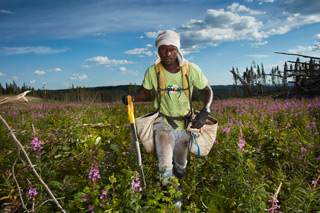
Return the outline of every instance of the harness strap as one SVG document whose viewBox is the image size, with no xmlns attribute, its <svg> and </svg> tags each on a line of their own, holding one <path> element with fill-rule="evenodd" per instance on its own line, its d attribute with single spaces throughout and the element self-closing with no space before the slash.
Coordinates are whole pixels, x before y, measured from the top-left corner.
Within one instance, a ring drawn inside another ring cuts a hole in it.
<svg viewBox="0 0 320 213">
<path fill-rule="evenodd" d="M 155 68 L 157 78 L 158 88 L 158 98 L 159 102 L 158 103 L 158 107 L 157 111 L 159 111 L 159 117 L 165 117 L 170 125 L 171 125 L 173 129 L 179 128 L 178 127 L 178 126 L 174 121 L 174 120 L 178 120 L 187 122 L 191 119 L 192 105 L 192 97 L 190 97 L 191 93 L 190 90 L 189 73 L 189 69 L 188 65 L 185 65 L 181 67 L 183 88 L 178 90 L 180 90 L 184 91 L 184 92 L 189 99 L 190 109 L 189 113 L 185 116 L 173 117 L 164 115 L 164 114 L 160 112 L 161 101 L 161 97 L 165 94 L 166 91 L 177 91 L 177 89 L 167 89 L 166 86 L 164 74 L 162 69 L 163 69 L 161 62 L 157 64 L 156 63 Z"/>
<path fill-rule="evenodd" d="M 191 119 L 191 114 L 189 114 L 185 116 L 180 116 L 176 117 L 168 116 L 160 112 L 159 113 L 159 117 L 163 117 L 167 119 L 168 123 L 172 126 L 172 128 L 176 129 L 178 127 L 176 123 L 175 124 L 174 120 L 183 121 L 187 122 L 188 121 Z"/>
</svg>

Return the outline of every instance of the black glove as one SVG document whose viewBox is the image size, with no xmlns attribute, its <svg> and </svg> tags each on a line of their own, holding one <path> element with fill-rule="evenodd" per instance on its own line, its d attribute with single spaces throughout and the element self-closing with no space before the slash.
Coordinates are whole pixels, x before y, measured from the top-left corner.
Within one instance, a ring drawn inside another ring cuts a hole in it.
<svg viewBox="0 0 320 213">
<path fill-rule="evenodd" d="M 128 101 L 127 100 L 129 99 L 127 99 L 129 95 L 132 97 L 132 100 L 134 103 L 135 97 L 134 93 L 130 93 L 125 95 L 122 97 L 122 100 L 123 104 L 128 105 Z"/>
<path fill-rule="evenodd" d="M 197 114 L 195 118 L 192 122 L 192 124 L 191 128 L 195 128 L 200 129 L 205 124 L 209 114 L 207 110 L 205 109 L 207 108 L 203 108 L 199 114 Z"/>
</svg>

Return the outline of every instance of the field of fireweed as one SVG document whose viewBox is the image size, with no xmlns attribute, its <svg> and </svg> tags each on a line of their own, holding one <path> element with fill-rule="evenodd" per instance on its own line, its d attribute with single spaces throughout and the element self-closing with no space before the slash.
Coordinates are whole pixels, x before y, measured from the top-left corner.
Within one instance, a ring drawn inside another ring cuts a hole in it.
<svg viewBox="0 0 320 213">
<path fill-rule="evenodd" d="M 218 136 L 208 157 L 200 157 L 190 153 L 185 177 L 179 181 L 183 199 L 183 211 L 188 212 L 315 212 L 320 211 L 320 98 L 303 99 L 276 100 L 269 98 L 254 98 L 250 99 L 232 99 L 213 102 L 211 108 L 213 116 L 219 121 Z M 72 212 L 174 212 L 175 208 L 170 201 L 160 190 L 156 153 L 146 153 L 141 145 L 144 170 L 147 186 L 142 188 L 137 168 L 135 150 L 132 144 L 132 136 L 125 107 L 122 103 L 102 104 L 72 104 L 44 102 L 39 104 L 31 103 L 11 103 L 0 106 L 0 114 L 7 122 L 18 139 L 22 144 L 37 172 L 50 189 L 65 211 Z M 1 165 L 0 188 L 0 204 L 2 210 L 12 211 L 61 212 L 29 166 L 24 155 L 18 149 L 5 126 L 0 123 L 0 161 Z M 153 111 L 153 103 L 135 103 L 135 117 L 146 114 Z M 193 103 L 196 109 L 201 103 Z M 172 197 L 174 190 L 169 190 Z"/>
</svg>

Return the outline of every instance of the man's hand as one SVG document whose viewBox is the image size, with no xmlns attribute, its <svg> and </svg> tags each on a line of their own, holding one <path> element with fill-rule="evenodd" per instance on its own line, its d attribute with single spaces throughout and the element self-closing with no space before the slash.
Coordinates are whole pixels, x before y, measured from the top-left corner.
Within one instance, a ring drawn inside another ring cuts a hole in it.
<svg viewBox="0 0 320 213">
<path fill-rule="evenodd" d="M 126 100 L 128 100 L 128 96 L 131 96 L 132 98 L 133 103 L 135 101 L 135 97 L 134 93 L 130 93 L 125 95 L 122 97 L 122 100 L 123 104 L 128 105 L 128 101 Z"/>
<path fill-rule="evenodd" d="M 205 124 L 208 117 L 209 113 L 206 108 L 203 108 L 200 113 L 196 115 L 195 119 L 192 122 L 192 124 L 191 128 L 195 128 L 200 129 Z"/>
</svg>

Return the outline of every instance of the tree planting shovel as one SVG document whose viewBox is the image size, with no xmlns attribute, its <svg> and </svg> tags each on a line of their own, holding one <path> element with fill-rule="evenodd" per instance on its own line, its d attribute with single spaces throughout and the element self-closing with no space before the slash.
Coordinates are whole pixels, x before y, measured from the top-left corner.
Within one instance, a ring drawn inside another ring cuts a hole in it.
<svg viewBox="0 0 320 213">
<path fill-rule="evenodd" d="M 142 163 L 140 148 L 137 134 L 136 129 L 134 114 L 134 109 L 133 105 L 132 98 L 131 96 L 128 96 L 127 99 L 128 102 L 127 109 L 128 114 L 130 123 L 132 130 L 134 139 L 134 143 L 136 151 L 138 161 L 138 165 L 140 172 L 140 174 L 144 188 L 146 185 L 145 180 Z"/>
</svg>

